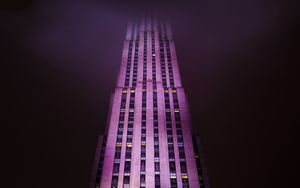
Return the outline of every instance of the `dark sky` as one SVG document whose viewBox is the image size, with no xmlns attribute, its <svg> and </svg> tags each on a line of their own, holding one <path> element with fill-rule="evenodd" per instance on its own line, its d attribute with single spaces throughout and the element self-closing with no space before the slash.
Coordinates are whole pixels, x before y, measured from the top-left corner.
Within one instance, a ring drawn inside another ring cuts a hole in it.
<svg viewBox="0 0 300 188">
<path fill-rule="evenodd" d="M 133 15 L 141 10 L 151 9 L 171 19 L 183 83 L 190 103 L 193 123 L 193 132 L 201 135 L 210 180 L 211 188 L 240 188 L 293 187 L 296 180 L 293 175 L 296 159 L 292 151 L 297 150 L 296 143 L 296 109 L 296 87 L 300 84 L 296 80 L 296 70 L 291 64 L 299 62 L 299 48 L 296 43 L 298 33 L 297 27 L 296 3 L 261 0 L 244 1 L 232 0 L 200 1 L 196 3 L 189 1 L 176 3 L 172 1 L 151 1 L 147 2 L 135 1 L 115 1 L 111 3 L 101 3 L 95 0 L 82 1 L 78 0 L 60 0 L 55 1 L 9 1 L 1 3 L 0 38 L 2 73 L 2 88 L 4 116 L 1 156 L 4 164 L 0 167 L 6 175 L 5 180 L 0 182 L 0 187 L 57 188 L 84 188 L 88 186 L 98 135 L 103 132 L 108 111 L 110 95 L 114 88 L 119 68 L 127 21 Z"/>
</svg>

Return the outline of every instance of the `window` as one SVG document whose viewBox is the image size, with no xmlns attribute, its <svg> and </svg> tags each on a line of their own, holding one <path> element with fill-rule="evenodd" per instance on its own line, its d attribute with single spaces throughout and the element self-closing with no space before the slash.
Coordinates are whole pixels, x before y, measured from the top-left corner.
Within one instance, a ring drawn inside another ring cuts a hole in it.
<svg viewBox="0 0 300 188">
<path fill-rule="evenodd" d="M 182 130 L 177 130 L 177 135 L 182 135 Z"/>
<path fill-rule="evenodd" d="M 115 155 L 115 159 L 120 159 L 121 152 L 116 152 Z"/>
<path fill-rule="evenodd" d="M 141 147 L 141 156 L 142 158 L 146 157 L 146 147 L 147 146 L 143 145 Z"/>
<path fill-rule="evenodd" d="M 175 159 L 175 157 L 174 152 L 170 151 L 169 154 L 169 159 Z"/>
<path fill-rule="evenodd" d="M 127 137 L 127 143 L 132 143 L 132 137 Z"/>
<path fill-rule="evenodd" d="M 183 188 L 189 188 L 188 176 L 186 175 L 182 175 L 182 180 Z M 203 186 L 202 184 L 201 187 Z M 201 182 L 200 183 L 201 185 Z"/>
<path fill-rule="evenodd" d="M 130 173 L 130 164 L 131 166 L 130 162 L 131 161 L 125 161 L 125 173 Z M 124 179 L 124 181 L 125 181 L 125 180 Z"/>
<path fill-rule="evenodd" d="M 140 181 L 141 187 L 145 187 L 145 175 L 141 175 L 140 177 Z"/>
<path fill-rule="evenodd" d="M 176 175 L 175 178 L 171 178 L 171 188 L 177 188 L 177 184 Z"/>
<path fill-rule="evenodd" d="M 117 188 L 118 184 L 118 176 L 113 176 L 112 179 L 112 186 L 113 188 Z"/>
<path fill-rule="evenodd" d="M 130 131 L 129 129 L 127 133 L 128 135 L 132 135 L 133 134 L 132 130 Z"/>
<path fill-rule="evenodd" d="M 141 160 L 141 172 L 145 172 L 145 160 Z"/>
<path fill-rule="evenodd" d="M 183 143 L 183 137 L 181 136 L 179 137 L 178 138 L 178 143 Z"/>
<path fill-rule="evenodd" d="M 128 124 L 128 128 L 133 128 L 133 122 L 131 120 Z"/>
<path fill-rule="evenodd" d="M 117 143 L 121 143 L 122 141 L 122 137 L 117 137 Z"/>
<path fill-rule="evenodd" d="M 169 163 L 170 167 L 170 173 L 176 173 L 176 169 L 175 162 L 172 161 Z"/>
<path fill-rule="evenodd" d="M 130 177 L 128 176 L 124 176 L 124 185 L 129 185 L 130 179 Z"/>
<path fill-rule="evenodd" d="M 141 139 L 142 142 L 146 141 L 146 137 L 144 136 L 142 136 Z"/>
<path fill-rule="evenodd" d="M 179 151 L 179 155 L 180 159 L 185 159 L 185 155 L 184 151 Z"/>
<path fill-rule="evenodd" d="M 187 169 L 186 164 L 185 162 L 180 162 L 181 172 L 182 173 L 187 173 Z"/>
<path fill-rule="evenodd" d="M 154 153 L 154 157 L 157 158 L 159 157 L 159 150 L 155 150 Z"/>
<path fill-rule="evenodd" d="M 119 163 L 115 163 L 113 167 L 113 173 L 119 173 Z"/>
<path fill-rule="evenodd" d="M 159 172 L 160 171 L 159 168 L 160 170 L 159 166 L 159 162 L 155 162 L 155 172 Z"/>
<path fill-rule="evenodd" d="M 160 186 L 160 176 L 159 175 L 155 175 L 155 188 L 159 188 Z"/>
</svg>

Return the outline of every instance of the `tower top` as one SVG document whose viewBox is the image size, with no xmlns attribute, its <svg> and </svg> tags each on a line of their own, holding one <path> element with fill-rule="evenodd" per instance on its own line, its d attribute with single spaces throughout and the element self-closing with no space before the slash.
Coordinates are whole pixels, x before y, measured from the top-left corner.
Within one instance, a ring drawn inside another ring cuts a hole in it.
<svg viewBox="0 0 300 188">
<path fill-rule="evenodd" d="M 150 16 L 146 16 L 141 19 L 137 19 L 129 22 L 127 27 L 126 40 L 135 40 L 138 33 L 141 34 L 141 32 L 150 31 L 159 32 L 160 30 L 161 34 L 162 32 L 163 40 L 172 40 L 172 32 L 169 20 L 160 20 L 154 17 Z"/>
</svg>

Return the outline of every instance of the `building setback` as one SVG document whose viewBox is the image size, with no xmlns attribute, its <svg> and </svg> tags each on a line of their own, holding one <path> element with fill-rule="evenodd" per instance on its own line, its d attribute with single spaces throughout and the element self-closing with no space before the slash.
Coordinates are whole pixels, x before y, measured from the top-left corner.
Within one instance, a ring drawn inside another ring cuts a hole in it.
<svg viewBox="0 0 300 188">
<path fill-rule="evenodd" d="M 121 66 L 116 88 L 113 94 L 107 128 L 105 135 L 100 137 L 97 149 L 94 170 L 92 175 L 91 188 L 137 188 L 141 187 L 152 188 L 202 188 L 207 187 L 201 163 L 199 150 L 197 145 L 198 139 L 192 137 L 190 120 L 187 100 L 181 82 L 180 76 L 172 33 L 168 22 L 159 22 L 153 19 L 147 18 L 128 25 L 123 51 Z"/>
</svg>

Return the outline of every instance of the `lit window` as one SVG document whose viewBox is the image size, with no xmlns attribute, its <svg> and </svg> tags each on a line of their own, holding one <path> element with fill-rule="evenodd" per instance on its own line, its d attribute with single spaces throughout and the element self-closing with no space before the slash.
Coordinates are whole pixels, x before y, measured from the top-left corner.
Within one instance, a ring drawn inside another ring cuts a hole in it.
<svg viewBox="0 0 300 188">
<path fill-rule="evenodd" d="M 187 179 L 189 177 L 186 175 L 182 175 L 182 179 Z"/>
<path fill-rule="evenodd" d="M 116 146 L 117 147 L 121 147 L 121 143 L 117 143 Z"/>
<path fill-rule="evenodd" d="M 127 143 L 126 147 L 127 146 L 128 147 L 132 147 L 132 144 L 131 143 Z"/>
</svg>

